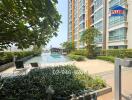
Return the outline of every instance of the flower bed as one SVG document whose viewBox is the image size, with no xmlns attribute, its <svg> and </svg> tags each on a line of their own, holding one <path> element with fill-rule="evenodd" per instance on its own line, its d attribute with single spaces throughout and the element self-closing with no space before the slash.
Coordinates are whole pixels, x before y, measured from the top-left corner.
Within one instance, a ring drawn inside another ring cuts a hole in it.
<svg viewBox="0 0 132 100">
<path fill-rule="evenodd" d="M 74 66 L 67 65 L 67 66 L 50 67 L 42 69 L 34 69 L 26 75 L 24 76 L 19 76 L 11 78 L 4 78 L 0 79 L 0 100 L 19 100 L 23 99 L 28 100 L 47 100 L 48 96 L 49 96 L 49 92 L 47 92 L 47 89 L 50 87 L 52 99 L 55 100 L 55 98 L 66 98 L 66 100 L 70 99 L 71 98 L 71 94 L 73 94 L 76 96 L 82 95 L 83 93 L 98 90 L 106 87 L 106 83 L 101 79 L 96 77 L 91 77 L 90 75 L 83 73 Z"/>
</svg>

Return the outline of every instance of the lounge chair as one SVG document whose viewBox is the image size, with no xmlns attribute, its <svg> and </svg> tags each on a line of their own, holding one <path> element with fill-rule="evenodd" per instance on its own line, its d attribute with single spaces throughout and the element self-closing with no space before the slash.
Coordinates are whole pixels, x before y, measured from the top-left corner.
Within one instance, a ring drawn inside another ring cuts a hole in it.
<svg viewBox="0 0 132 100">
<path fill-rule="evenodd" d="M 36 62 L 32 63 L 30 63 L 32 67 L 39 67 L 39 64 Z"/>
<path fill-rule="evenodd" d="M 20 73 L 18 74 L 23 74 L 23 71 L 26 75 L 26 70 L 28 69 L 24 67 L 23 61 L 19 60 L 18 60 L 16 61 L 15 62 L 15 66 L 17 67 L 13 70 L 13 74 L 16 72 Z"/>
</svg>

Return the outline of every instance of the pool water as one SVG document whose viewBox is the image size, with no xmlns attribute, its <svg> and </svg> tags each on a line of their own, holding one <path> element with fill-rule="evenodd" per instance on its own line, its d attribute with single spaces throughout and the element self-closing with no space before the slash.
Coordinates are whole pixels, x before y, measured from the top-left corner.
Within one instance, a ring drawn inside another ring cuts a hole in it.
<svg viewBox="0 0 132 100">
<path fill-rule="evenodd" d="M 67 56 L 66 56 L 59 54 L 55 53 L 53 54 L 47 53 L 43 53 L 39 56 L 37 56 L 25 62 L 25 64 L 29 64 L 33 62 L 36 62 L 41 64 L 50 63 L 55 63 L 62 62 L 66 62 L 70 61 Z"/>
</svg>

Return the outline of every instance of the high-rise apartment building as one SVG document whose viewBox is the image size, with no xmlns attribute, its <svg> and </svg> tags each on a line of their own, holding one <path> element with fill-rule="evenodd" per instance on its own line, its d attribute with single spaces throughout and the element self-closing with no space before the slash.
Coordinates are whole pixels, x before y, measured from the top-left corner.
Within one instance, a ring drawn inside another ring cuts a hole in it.
<svg viewBox="0 0 132 100">
<path fill-rule="evenodd" d="M 100 32 L 96 38 L 95 40 L 98 48 L 103 49 L 109 49 L 128 48 L 132 48 L 132 0 L 68 0 L 68 41 L 70 41 L 74 42 L 74 46 L 77 48 L 82 48 L 83 46 L 81 42 L 80 44 L 80 38 L 84 30 L 88 28 L 89 27 L 93 27 L 97 28 Z M 110 11 L 111 13 L 111 8 L 115 6 L 116 5 L 118 5 L 123 7 L 124 9 L 125 7 L 125 12 L 123 16 L 111 16 Z"/>
</svg>

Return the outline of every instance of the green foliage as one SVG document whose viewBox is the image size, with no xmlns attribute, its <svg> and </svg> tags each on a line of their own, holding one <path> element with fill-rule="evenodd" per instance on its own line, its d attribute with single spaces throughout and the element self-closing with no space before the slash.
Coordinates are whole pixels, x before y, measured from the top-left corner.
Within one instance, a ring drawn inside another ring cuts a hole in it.
<svg viewBox="0 0 132 100">
<path fill-rule="evenodd" d="M 80 55 L 77 55 L 69 54 L 68 57 L 73 60 L 80 61 L 84 61 L 85 59 L 85 57 Z"/>
<path fill-rule="evenodd" d="M 79 49 L 81 50 L 75 50 L 70 53 L 70 54 L 75 55 L 79 55 L 87 57 L 88 55 L 88 51 L 83 49 Z"/>
<path fill-rule="evenodd" d="M 97 56 L 96 59 L 99 59 L 112 62 L 113 64 L 115 61 L 115 57 L 109 56 Z"/>
<path fill-rule="evenodd" d="M 71 42 L 65 42 L 61 44 L 63 48 L 69 51 L 69 52 L 75 49 L 73 46 L 73 43 Z"/>
<path fill-rule="evenodd" d="M 89 57 L 93 57 L 94 55 L 95 47 L 96 47 L 95 43 L 95 39 L 96 37 L 100 32 L 96 29 L 92 27 L 91 27 L 87 29 L 86 28 L 86 32 L 85 30 L 81 37 L 81 40 L 80 41 L 84 43 L 85 46 L 86 44 L 86 48 L 89 53 Z"/>
<path fill-rule="evenodd" d="M 61 17 L 58 12 L 56 8 L 57 0 L 0 0 L 0 41 L 0 49 L 5 49 L 11 45 L 14 44 L 19 48 L 21 49 L 25 48 L 29 48 L 32 45 L 36 45 L 39 47 L 42 45 L 46 45 L 53 36 L 57 36 L 57 31 L 61 21 L 60 22 Z"/>
<path fill-rule="evenodd" d="M 122 58 L 129 57 L 127 58 L 132 58 L 132 49 L 113 49 L 111 50 L 102 50 L 100 51 L 100 55 L 104 55 L 116 57 Z"/>
<path fill-rule="evenodd" d="M 34 55 L 40 55 L 42 52 L 42 47 L 37 47 L 39 46 L 34 45 L 33 49 Z"/>
<path fill-rule="evenodd" d="M 16 56 L 18 60 L 19 59 L 29 56 L 34 55 L 34 56 L 40 54 L 40 52 L 32 51 L 22 51 L 20 52 L 0 52 L 0 56 L 1 54 L 0 59 L 0 65 L 7 63 L 12 61 L 14 56 Z"/>
<path fill-rule="evenodd" d="M 7 100 L 11 99 L 15 100 L 19 100 L 23 99 L 28 100 L 47 100 L 47 96 L 46 89 L 50 86 L 52 87 L 55 92 L 53 96 L 56 97 L 61 97 L 59 96 L 65 97 L 69 96 L 74 93 L 76 93 L 81 90 L 88 89 L 97 90 L 106 87 L 106 83 L 101 79 L 94 77 L 96 78 L 94 78 L 87 74 L 83 73 L 74 66 L 67 65 L 65 66 L 47 67 L 48 68 L 40 69 L 34 69 L 29 72 L 28 75 L 23 76 L 19 76 L 11 78 L 6 78 L 0 79 L 0 84 L 3 84 L 3 86 L 0 91 L 0 99 L 3 100 Z"/>
</svg>

